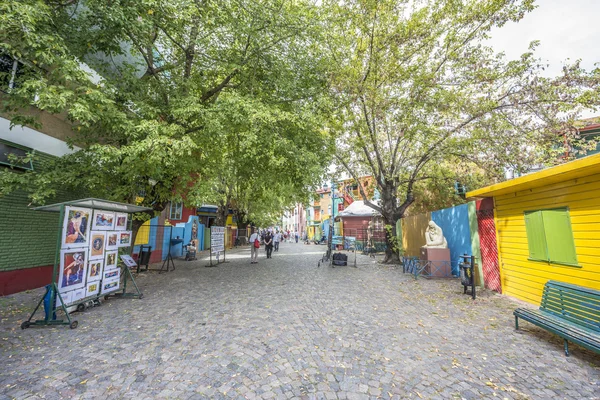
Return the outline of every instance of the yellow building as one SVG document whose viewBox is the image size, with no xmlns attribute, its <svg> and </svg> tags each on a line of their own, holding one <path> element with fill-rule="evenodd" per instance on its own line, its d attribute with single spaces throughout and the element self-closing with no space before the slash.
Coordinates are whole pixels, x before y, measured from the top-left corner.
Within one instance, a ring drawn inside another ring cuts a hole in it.
<svg viewBox="0 0 600 400">
<path fill-rule="evenodd" d="M 331 216 L 332 201 L 331 194 L 331 188 L 324 187 L 324 188 L 317 190 L 317 194 L 320 198 L 316 200 L 319 202 L 320 216 L 320 222 L 324 221 L 330 218 Z"/>
<path fill-rule="evenodd" d="M 549 280 L 556 280 L 600 290 L 600 154 L 597 154 L 467 193 L 468 198 L 494 197 L 495 217 L 501 280 L 503 293 L 536 304 L 540 303 L 544 284 Z"/>
</svg>

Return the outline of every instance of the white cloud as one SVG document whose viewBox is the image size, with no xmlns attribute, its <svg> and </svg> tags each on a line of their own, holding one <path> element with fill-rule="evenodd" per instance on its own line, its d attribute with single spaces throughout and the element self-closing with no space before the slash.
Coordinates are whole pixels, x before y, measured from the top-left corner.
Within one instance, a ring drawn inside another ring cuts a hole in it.
<svg viewBox="0 0 600 400">
<path fill-rule="evenodd" d="M 488 43 L 498 51 L 504 51 L 509 59 L 514 59 L 526 52 L 530 41 L 540 40 L 540 46 L 536 49 L 535 56 L 550 64 L 545 73 L 549 76 L 554 76 L 560 73 L 561 67 L 567 59 L 574 61 L 581 58 L 583 67 L 589 70 L 594 68 L 594 63 L 600 63 L 600 51 L 598 47 L 600 40 L 600 0 L 543 0 L 537 2 L 538 8 L 528 14 L 518 23 L 511 23 L 492 31 L 492 38 Z"/>
<path fill-rule="evenodd" d="M 538 8 L 526 16 L 518 23 L 510 23 L 491 32 L 492 37 L 487 44 L 491 45 L 497 52 L 504 51 L 509 59 L 516 59 L 527 50 L 530 43 L 535 40 L 539 40 L 540 44 L 534 54 L 538 58 L 549 65 L 543 74 L 549 77 L 559 75 L 564 64 L 573 62 L 579 59 L 583 68 L 590 70 L 600 67 L 600 25 L 599 21 L 600 11 L 600 0 L 542 0 L 537 2 Z M 595 116 L 597 112 L 590 110 L 580 115 L 584 118 Z"/>
</svg>

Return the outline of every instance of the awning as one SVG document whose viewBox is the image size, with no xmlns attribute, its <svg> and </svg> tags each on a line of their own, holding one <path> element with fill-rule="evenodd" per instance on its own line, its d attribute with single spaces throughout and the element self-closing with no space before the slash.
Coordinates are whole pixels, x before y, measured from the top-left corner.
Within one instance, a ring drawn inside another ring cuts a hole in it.
<svg viewBox="0 0 600 400">
<path fill-rule="evenodd" d="M 152 208 L 145 207 L 129 204 L 94 198 L 85 198 L 87 199 L 82 199 L 48 205 L 32 208 L 36 211 L 55 212 L 60 212 L 61 206 L 76 206 L 97 209 L 107 211 L 112 211 L 126 213 L 132 213 L 148 211 L 152 211 Z"/>
</svg>

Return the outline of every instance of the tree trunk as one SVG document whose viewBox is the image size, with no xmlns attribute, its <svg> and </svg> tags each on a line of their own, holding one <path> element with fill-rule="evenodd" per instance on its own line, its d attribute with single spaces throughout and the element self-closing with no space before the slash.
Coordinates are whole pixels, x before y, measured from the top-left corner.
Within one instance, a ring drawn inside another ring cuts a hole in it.
<svg viewBox="0 0 600 400">
<path fill-rule="evenodd" d="M 383 262 L 391 264 L 400 264 L 400 258 L 399 253 L 400 247 L 398 243 L 402 239 L 397 237 L 396 222 L 404 216 L 404 212 L 414 200 L 411 190 L 406 199 L 402 205 L 398 206 L 397 203 L 397 195 L 396 197 L 397 187 L 392 183 L 390 183 L 381 189 L 381 206 L 382 214 L 386 227 L 386 253 Z"/>
<path fill-rule="evenodd" d="M 216 218 L 215 223 L 216 226 L 219 226 L 224 227 L 226 223 L 229 209 L 229 204 L 228 200 L 227 202 L 220 201 L 218 206 Z"/>
<path fill-rule="evenodd" d="M 398 243 L 397 242 L 398 240 L 396 228 L 396 222 L 400 219 L 393 216 L 390 218 L 386 218 L 384 215 L 384 220 L 386 227 L 386 246 L 385 257 L 383 261 L 385 263 L 394 264 L 398 264 L 400 263 Z"/>
</svg>

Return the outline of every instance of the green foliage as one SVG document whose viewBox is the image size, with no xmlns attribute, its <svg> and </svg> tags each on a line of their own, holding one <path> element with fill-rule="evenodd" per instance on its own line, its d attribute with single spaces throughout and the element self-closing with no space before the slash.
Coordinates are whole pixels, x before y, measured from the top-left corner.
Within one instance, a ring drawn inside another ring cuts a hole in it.
<svg viewBox="0 0 600 400">
<path fill-rule="evenodd" d="M 560 77 L 544 78 L 540 74 L 545 66 L 532 55 L 537 43 L 531 43 L 530 51 L 516 60 L 509 60 L 481 43 L 489 37 L 491 29 L 511 21 L 518 21 L 535 6 L 531 0 L 445 0 L 417 1 L 384 0 L 380 1 L 356 0 L 339 5 L 336 1 L 326 3 L 332 14 L 328 41 L 336 63 L 332 77 L 338 109 L 330 124 L 330 131 L 337 141 L 337 160 L 339 165 L 354 176 L 367 175 L 374 176 L 383 200 L 379 206 L 372 204 L 390 224 L 402 217 L 417 195 L 433 192 L 456 175 L 470 184 L 483 183 L 482 176 L 501 177 L 503 169 L 509 167 L 521 171 L 556 159 L 558 150 L 555 146 L 559 133 L 563 133 L 584 107 L 598 107 L 600 71 L 586 72 L 576 63 L 565 67 Z"/>
<path fill-rule="evenodd" d="M 47 201 L 62 187 L 103 198 L 131 202 L 143 198 L 142 203 L 160 212 L 170 200 L 183 200 L 191 206 L 210 201 L 228 208 L 234 201 L 249 217 L 257 219 L 306 195 L 307 187 L 317 184 L 327 161 L 325 136 L 320 133 L 323 113 L 329 107 L 322 95 L 325 82 L 324 65 L 314 44 L 319 18 L 316 9 L 307 2 L 265 1 L 116 1 L 93 0 L 64 2 L 26 0 L 0 4 L 0 51 L 23 63 L 28 69 L 20 78 L 16 89 L 3 98 L 3 109 L 14 124 L 35 123 L 28 110 L 30 106 L 48 112 L 65 116 L 75 129 L 69 143 L 77 147 L 74 153 L 52 161 L 42 173 L 15 174 L 5 171 L 0 173 L 3 192 L 19 186 L 32 188 L 31 199 L 38 204 Z M 84 61 L 102 76 L 95 85 L 79 62 Z"/>
</svg>

